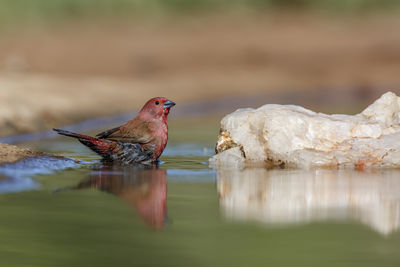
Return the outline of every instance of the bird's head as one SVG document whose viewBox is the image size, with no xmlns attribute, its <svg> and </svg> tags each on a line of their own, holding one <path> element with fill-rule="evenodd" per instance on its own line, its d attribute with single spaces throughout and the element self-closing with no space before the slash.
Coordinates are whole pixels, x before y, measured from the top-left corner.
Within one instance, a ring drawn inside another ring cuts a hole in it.
<svg viewBox="0 0 400 267">
<path fill-rule="evenodd" d="M 155 97 L 146 102 L 146 103 L 141 110 L 140 113 L 143 114 L 149 115 L 154 118 L 157 119 L 164 117 L 166 118 L 168 116 L 171 106 L 172 108 L 175 104 L 175 103 L 163 97 Z"/>
</svg>

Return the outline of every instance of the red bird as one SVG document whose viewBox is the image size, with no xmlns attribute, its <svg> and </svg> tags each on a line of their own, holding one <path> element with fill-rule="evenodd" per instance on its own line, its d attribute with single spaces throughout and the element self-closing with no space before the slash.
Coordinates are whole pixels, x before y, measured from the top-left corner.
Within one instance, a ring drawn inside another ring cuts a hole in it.
<svg viewBox="0 0 400 267">
<path fill-rule="evenodd" d="M 101 156 L 105 162 L 116 162 L 122 164 L 147 163 L 156 162 L 166 146 L 168 138 L 168 130 L 167 117 L 171 108 L 175 103 L 163 97 L 158 97 L 148 100 L 136 117 L 121 126 L 102 132 L 93 137 L 75 133 L 59 129 L 52 129 L 59 134 L 76 138 L 82 143 Z"/>
</svg>

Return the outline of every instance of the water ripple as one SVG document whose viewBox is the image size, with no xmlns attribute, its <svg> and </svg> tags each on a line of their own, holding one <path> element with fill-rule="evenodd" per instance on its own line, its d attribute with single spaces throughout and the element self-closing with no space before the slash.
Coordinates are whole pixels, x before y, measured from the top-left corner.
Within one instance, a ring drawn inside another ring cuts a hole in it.
<svg viewBox="0 0 400 267">
<path fill-rule="evenodd" d="M 0 180 L 0 193 L 18 192 L 20 191 L 36 189 L 41 185 L 32 178 L 36 175 L 45 174 L 50 174 L 56 171 L 65 169 L 70 168 L 75 168 L 80 166 L 81 164 L 77 163 L 72 159 L 66 158 L 62 158 L 46 156 L 41 157 L 30 158 L 20 161 L 13 163 L 4 164 L 0 166 L 0 177 L 3 177 Z"/>
</svg>

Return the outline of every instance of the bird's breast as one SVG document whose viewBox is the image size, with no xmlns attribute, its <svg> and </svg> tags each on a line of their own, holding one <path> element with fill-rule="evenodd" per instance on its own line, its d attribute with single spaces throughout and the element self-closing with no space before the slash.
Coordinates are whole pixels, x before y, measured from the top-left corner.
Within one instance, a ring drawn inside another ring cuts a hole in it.
<svg viewBox="0 0 400 267">
<path fill-rule="evenodd" d="M 154 155 L 156 159 L 157 158 L 161 155 L 167 144 L 168 138 L 168 128 L 167 124 L 161 123 L 158 128 L 156 132 L 155 141 Z"/>
</svg>

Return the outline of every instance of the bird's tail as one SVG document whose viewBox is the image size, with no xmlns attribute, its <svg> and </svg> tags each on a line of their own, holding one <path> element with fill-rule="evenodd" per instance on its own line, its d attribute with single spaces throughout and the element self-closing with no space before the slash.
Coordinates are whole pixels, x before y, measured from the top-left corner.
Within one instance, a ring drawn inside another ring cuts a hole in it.
<svg viewBox="0 0 400 267">
<path fill-rule="evenodd" d="M 58 134 L 71 137 L 78 138 L 78 139 L 80 138 L 88 140 L 91 139 L 95 139 L 92 137 L 80 134 L 74 133 L 66 130 L 54 128 L 52 129 L 58 133 Z"/>
<path fill-rule="evenodd" d="M 88 147 L 95 152 L 104 157 L 107 157 L 112 151 L 115 147 L 116 146 L 115 142 L 97 138 L 68 131 L 54 128 L 53 130 L 57 132 L 58 134 L 75 138 L 77 138 L 80 142 Z"/>
</svg>

